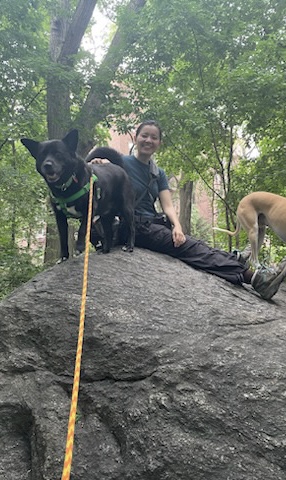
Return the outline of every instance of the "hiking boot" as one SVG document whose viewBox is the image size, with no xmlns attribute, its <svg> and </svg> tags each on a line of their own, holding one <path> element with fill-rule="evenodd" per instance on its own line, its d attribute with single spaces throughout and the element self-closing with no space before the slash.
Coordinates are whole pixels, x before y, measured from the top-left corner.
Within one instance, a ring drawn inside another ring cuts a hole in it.
<svg viewBox="0 0 286 480">
<path fill-rule="evenodd" d="M 286 259 L 284 259 L 278 266 L 276 270 L 263 267 L 255 271 L 250 283 L 257 293 L 258 292 L 263 299 L 268 300 L 272 298 L 277 292 L 281 284 L 286 276 Z"/>
<path fill-rule="evenodd" d="M 248 244 L 243 251 L 235 250 L 232 252 L 237 255 L 237 258 L 239 262 L 247 267 L 251 266 L 250 265 L 250 261 L 249 261 L 251 254 L 251 246 L 252 245 Z"/>
</svg>

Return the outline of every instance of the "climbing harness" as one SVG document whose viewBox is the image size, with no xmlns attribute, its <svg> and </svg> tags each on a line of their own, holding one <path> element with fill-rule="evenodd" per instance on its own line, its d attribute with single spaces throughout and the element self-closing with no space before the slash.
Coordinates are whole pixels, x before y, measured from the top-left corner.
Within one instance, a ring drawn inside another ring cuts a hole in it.
<svg viewBox="0 0 286 480">
<path fill-rule="evenodd" d="M 69 480 L 70 476 L 73 452 L 74 436 L 77 407 L 80 378 L 81 359 L 83 343 L 84 331 L 85 307 L 86 303 L 87 285 L 88 265 L 89 247 L 91 224 L 92 211 L 93 187 L 94 176 L 90 177 L 89 192 L 89 201 L 88 208 L 87 227 L 85 241 L 84 269 L 83 276 L 82 296 L 78 340 L 75 364 L 73 385 L 69 419 L 64 463 L 62 475 L 62 480 Z"/>
</svg>

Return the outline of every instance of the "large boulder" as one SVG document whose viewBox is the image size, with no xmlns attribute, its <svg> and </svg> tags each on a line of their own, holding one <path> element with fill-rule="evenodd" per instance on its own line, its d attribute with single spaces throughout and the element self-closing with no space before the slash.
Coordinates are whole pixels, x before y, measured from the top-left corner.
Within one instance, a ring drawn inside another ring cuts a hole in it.
<svg viewBox="0 0 286 480">
<path fill-rule="evenodd" d="M 88 480 L 286 480 L 286 304 L 285 287 L 269 302 L 263 300 L 253 292 L 187 266 L 178 260 L 137 248 L 133 254 L 125 253 L 118 249 L 107 255 L 90 254 L 83 353 L 71 479 Z M 0 369 L 0 478 L 11 480 L 60 480 L 63 466 L 80 315 L 84 259 L 79 257 L 48 269 L 17 290 L 0 304 Z"/>
</svg>

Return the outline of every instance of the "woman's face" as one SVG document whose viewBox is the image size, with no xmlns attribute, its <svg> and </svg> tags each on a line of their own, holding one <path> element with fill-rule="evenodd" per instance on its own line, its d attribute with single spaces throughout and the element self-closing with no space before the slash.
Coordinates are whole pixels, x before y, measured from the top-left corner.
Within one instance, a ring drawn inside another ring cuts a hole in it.
<svg viewBox="0 0 286 480">
<path fill-rule="evenodd" d="M 154 152 L 158 149 L 161 143 L 160 137 L 160 133 L 158 127 L 154 125 L 144 125 L 138 134 L 136 138 L 137 151 L 139 156 L 142 155 L 146 156 L 151 157 Z"/>
</svg>

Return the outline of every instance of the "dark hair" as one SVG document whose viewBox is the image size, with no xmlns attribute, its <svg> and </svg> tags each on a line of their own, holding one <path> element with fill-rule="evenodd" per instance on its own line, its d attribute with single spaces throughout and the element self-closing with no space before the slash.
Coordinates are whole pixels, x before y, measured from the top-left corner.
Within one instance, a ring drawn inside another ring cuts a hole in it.
<svg viewBox="0 0 286 480">
<path fill-rule="evenodd" d="M 136 132 L 135 136 L 137 137 L 140 132 L 143 128 L 145 126 L 153 126 L 157 127 L 157 128 L 159 132 L 159 137 L 161 142 L 162 138 L 162 130 L 160 125 L 157 121 L 153 120 L 145 120 L 147 121 L 143 121 L 138 127 L 136 131 Z"/>
</svg>

